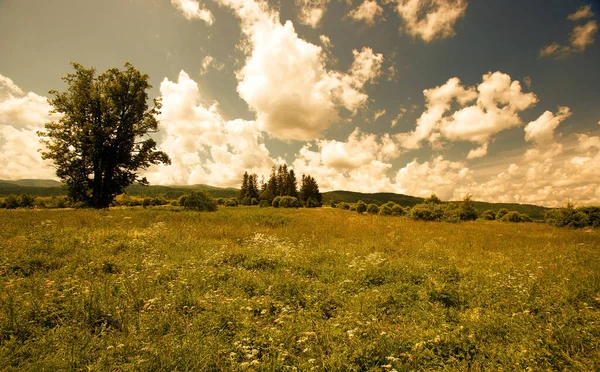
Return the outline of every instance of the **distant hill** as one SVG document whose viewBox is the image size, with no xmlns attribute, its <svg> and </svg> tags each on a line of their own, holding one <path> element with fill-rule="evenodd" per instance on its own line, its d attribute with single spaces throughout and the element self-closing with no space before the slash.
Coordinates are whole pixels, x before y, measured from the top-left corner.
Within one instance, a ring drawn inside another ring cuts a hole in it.
<svg viewBox="0 0 600 372">
<path fill-rule="evenodd" d="M 126 194 L 144 197 L 162 196 L 168 199 L 175 199 L 194 190 L 203 190 L 215 198 L 230 198 L 239 196 L 239 189 L 233 188 L 221 188 L 202 184 L 194 185 L 164 186 L 156 185 L 144 186 L 133 184 L 126 189 Z M 368 204 L 373 203 L 380 205 L 387 202 L 392 201 L 403 206 L 413 206 L 423 202 L 424 198 L 392 193 L 363 193 L 348 191 L 332 191 L 323 193 L 324 204 L 329 204 L 332 199 L 337 203 L 341 202 L 354 203 L 360 200 Z M 54 196 L 67 195 L 61 183 L 53 180 L 22 179 L 13 181 L 0 180 L 0 196 L 23 193 L 41 196 Z M 547 208 L 535 205 L 506 203 L 492 203 L 476 201 L 475 206 L 479 213 L 489 209 L 496 211 L 505 208 L 511 211 L 515 210 L 526 214 L 535 219 L 542 218 Z"/>
<path fill-rule="evenodd" d="M 162 186 L 156 185 L 145 186 L 133 184 L 126 189 L 126 193 L 132 195 L 146 197 L 162 196 L 169 199 L 175 199 L 185 194 L 189 194 L 190 191 L 201 190 L 205 191 L 215 198 L 224 198 L 237 197 L 240 190 L 232 188 L 222 188 L 205 185 Z M 57 196 L 66 195 L 66 191 L 62 187 L 62 183 L 52 180 L 45 180 L 23 179 L 14 181 L 6 180 L 0 180 L 0 196 L 23 193 L 40 196 Z"/>
<path fill-rule="evenodd" d="M 332 199 L 337 203 L 341 202 L 354 203 L 360 200 L 368 204 L 372 203 L 380 205 L 390 201 L 392 201 L 403 206 L 413 206 L 423 202 L 424 198 L 410 196 L 401 194 L 389 193 L 364 193 L 348 191 L 332 191 L 323 193 L 323 198 L 324 204 L 329 204 Z"/>
<path fill-rule="evenodd" d="M 411 207 L 424 201 L 424 198 L 410 196 L 401 194 L 387 193 L 363 193 L 347 191 L 332 191 L 323 193 L 324 204 L 329 204 L 332 199 L 337 203 L 340 202 L 355 203 L 360 200 L 368 204 L 372 203 L 380 205 L 389 201 L 392 201 L 403 206 L 409 206 Z M 526 214 L 535 219 L 542 218 L 547 208 L 534 205 L 510 203 L 494 203 L 474 201 L 475 208 L 481 213 L 486 210 L 490 209 L 496 212 L 504 207 L 510 211 L 516 211 Z"/>
</svg>

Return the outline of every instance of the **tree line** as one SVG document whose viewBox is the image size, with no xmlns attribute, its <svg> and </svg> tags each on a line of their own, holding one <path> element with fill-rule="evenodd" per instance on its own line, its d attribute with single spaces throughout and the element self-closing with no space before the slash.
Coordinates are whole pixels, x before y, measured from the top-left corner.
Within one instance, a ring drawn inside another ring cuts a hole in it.
<svg viewBox="0 0 600 372">
<path fill-rule="evenodd" d="M 258 175 L 245 172 L 242 178 L 242 184 L 240 189 L 239 202 L 243 205 L 259 205 L 263 207 L 268 206 L 281 207 L 299 207 L 301 206 L 310 208 L 322 206 L 322 194 L 320 193 L 318 184 L 314 178 L 310 175 L 302 175 L 301 180 L 300 189 L 298 190 L 296 174 L 293 169 L 289 169 L 285 163 L 281 165 L 274 165 L 271 170 L 269 178 L 266 182 L 262 179 L 258 182 Z"/>
</svg>

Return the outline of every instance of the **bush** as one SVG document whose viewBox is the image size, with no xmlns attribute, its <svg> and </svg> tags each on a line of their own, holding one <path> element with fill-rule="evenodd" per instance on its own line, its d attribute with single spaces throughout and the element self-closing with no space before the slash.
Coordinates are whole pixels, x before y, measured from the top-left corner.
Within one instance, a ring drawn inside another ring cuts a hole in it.
<svg viewBox="0 0 600 372">
<path fill-rule="evenodd" d="M 424 200 L 424 204 L 441 204 L 442 202 L 436 194 L 430 194 L 432 195 L 428 198 Z"/>
<path fill-rule="evenodd" d="M 19 207 L 19 201 L 15 195 L 8 195 L 5 199 L 5 208 L 8 209 L 15 209 Z"/>
<path fill-rule="evenodd" d="M 347 203 L 345 202 L 341 202 L 336 205 L 336 208 L 345 210 L 349 210 L 350 209 L 350 205 Z"/>
<path fill-rule="evenodd" d="M 481 218 L 484 220 L 494 220 L 496 219 L 496 215 L 494 211 L 492 210 L 486 210 L 481 214 Z"/>
<path fill-rule="evenodd" d="M 217 210 L 217 204 L 215 200 L 211 198 L 208 194 L 202 191 L 195 192 L 191 192 L 185 199 L 183 205 L 185 210 L 189 210 L 204 211 L 213 212 Z"/>
<path fill-rule="evenodd" d="M 182 195 L 180 198 L 179 196 L 178 203 L 180 206 L 184 206 L 186 201 L 188 197 L 188 195 Z"/>
<path fill-rule="evenodd" d="M 379 211 L 379 207 L 375 204 L 372 203 L 367 206 L 367 213 L 372 214 L 377 214 Z"/>
<path fill-rule="evenodd" d="M 351 203 L 353 204 L 349 204 L 349 210 L 351 211 L 355 211 L 357 210 L 356 205 L 356 203 Z"/>
<path fill-rule="evenodd" d="M 396 204 L 395 203 L 390 201 L 390 202 L 383 204 L 379 209 L 379 215 L 384 215 L 388 216 L 393 214 L 392 210 L 393 208 Z"/>
<path fill-rule="evenodd" d="M 587 214 L 580 209 L 575 209 L 574 204 L 569 202 L 563 207 L 556 209 L 551 210 L 546 212 L 545 217 L 547 223 L 553 226 L 560 227 L 584 228 L 590 224 L 590 220 Z"/>
<path fill-rule="evenodd" d="M 478 218 L 478 214 L 476 209 L 472 200 L 471 201 L 472 195 L 468 194 L 463 198 L 463 202 L 458 206 L 457 214 L 460 221 L 473 221 Z"/>
<path fill-rule="evenodd" d="M 367 205 L 363 202 L 360 199 L 355 205 L 356 212 L 359 214 L 361 214 L 367 211 Z"/>
<path fill-rule="evenodd" d="M 496 220 L 501 220 L 505 215 L 509 213 L 508 209 L 504 208 L 501 208 L 496 214 Z"/>
<path fill-rule="evenodd" d="M 434 203 L 424 203 L 415 205 L 411 210 L 410 214 L 410 218 L 417 220 L 430 221 L 441 221 L 445 219 L 444 207 L 440 204 Z"/>
<path fill-rule="evenodd" d="M 238 202 L 237 199 L 233 198 L 229 198 L 224 200 L 222 205 L 229 207 L 236 207 L 238 206 Z"/>
<path fill-rule="evenodd" d="M 522 214 L 516 211 L 513 211 L 506 213 L 500 220 L 504 222 L 529 222 L 533 221 L 529 217 L 529 216 Z"/>
<path fill-rule="evenodd" d="M 279 205 L 282 198 L 281 196 L 277 196 L 273 199 L 272 206 L 275 208 L 279 208 Z"/>
<path fill-rule="evenodd" d="M 27 194 L 21 194 L 19 197 L 19 206 L 23 208 L 33 208 L 34 206 L 35 201 L 35 197 L 32 196 Z"/>
<path fill-rule="evenodd" d="M 301 205 L 300 204 L 297 198 L 289 196 L 282 196 L 279 202 L 279 207 L 284 208 L 297 208 Z"/>
<path fill-rule="evenodd" d="M 401 206 L 397 204 L 395 204 L 392 208 L 392 215 L 397 216 L 403 216 L 407 214 L 406 210 Z"/>
<path fill-rule="evenodd" d="M 146 197 L 143 199 L 142 206 L 145 208 L 151 205 L 152 203 L 152 199 L 148 197 Z"/>
<path fill-rule="evenodd" d="M 268 200 L 263 199 L 263 200 L 260 201 L 259 206 L 259 207 L 263 208 L 265 207 L 269 207 L 270 205 Z"/>
<path fill-rule="evenodd" d="M 587 216 L 588 220 L 588 225 L 594 227 L 600 227 L 600 207 L 597 207 L 592 206 L 588 207 L 583 207 L 577 208 L 577 210 L 583 213 Z"/>
</svg>

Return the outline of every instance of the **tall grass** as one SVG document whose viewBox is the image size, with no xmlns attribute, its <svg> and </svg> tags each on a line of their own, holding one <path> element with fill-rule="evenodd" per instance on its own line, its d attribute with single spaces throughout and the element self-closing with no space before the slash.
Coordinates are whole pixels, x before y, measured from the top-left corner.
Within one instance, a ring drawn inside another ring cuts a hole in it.
<svg viewBox="0 0 600 372">
<path fill-rule="evenodd" d="M 405 218 L 358 214 L 336 209 L 294 210 L 250 207 L 221 208 L 215 213 L 197 213 L 164 208 L 95 210 L 60 210 L 0 211 L 0 369 L 5 370 L 330 370 L 536 370 L 600 370 L 600 231 L 559 229 L 539 224 L 507 224 L 488 220 L 457 224 L 414 221 Z"/>
</svg>

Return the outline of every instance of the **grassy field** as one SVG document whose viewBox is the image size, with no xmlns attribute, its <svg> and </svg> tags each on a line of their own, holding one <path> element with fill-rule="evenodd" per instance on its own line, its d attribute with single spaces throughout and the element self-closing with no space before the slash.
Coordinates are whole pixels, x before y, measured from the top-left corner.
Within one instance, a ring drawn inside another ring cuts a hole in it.
<svg viewBox="0 0 600 372">
<path fill-rule="evenodd" d="M 215 214 L 178 211 L 166 208 L 93 210 L 0 210 L 0 370 L 67 370 L 118 371 L 141 370 L 265 370 L 274 371 L 339 370 L 384 371 L 433 370 L 600 370 L 600 231 L 560 229 L 533 223 L 517 224 L 479 221 L 459 224 L 419 222 L 397 217 L 369 216 L 329 208 L 292 210 L 222 207 Z"/>
</svg>

